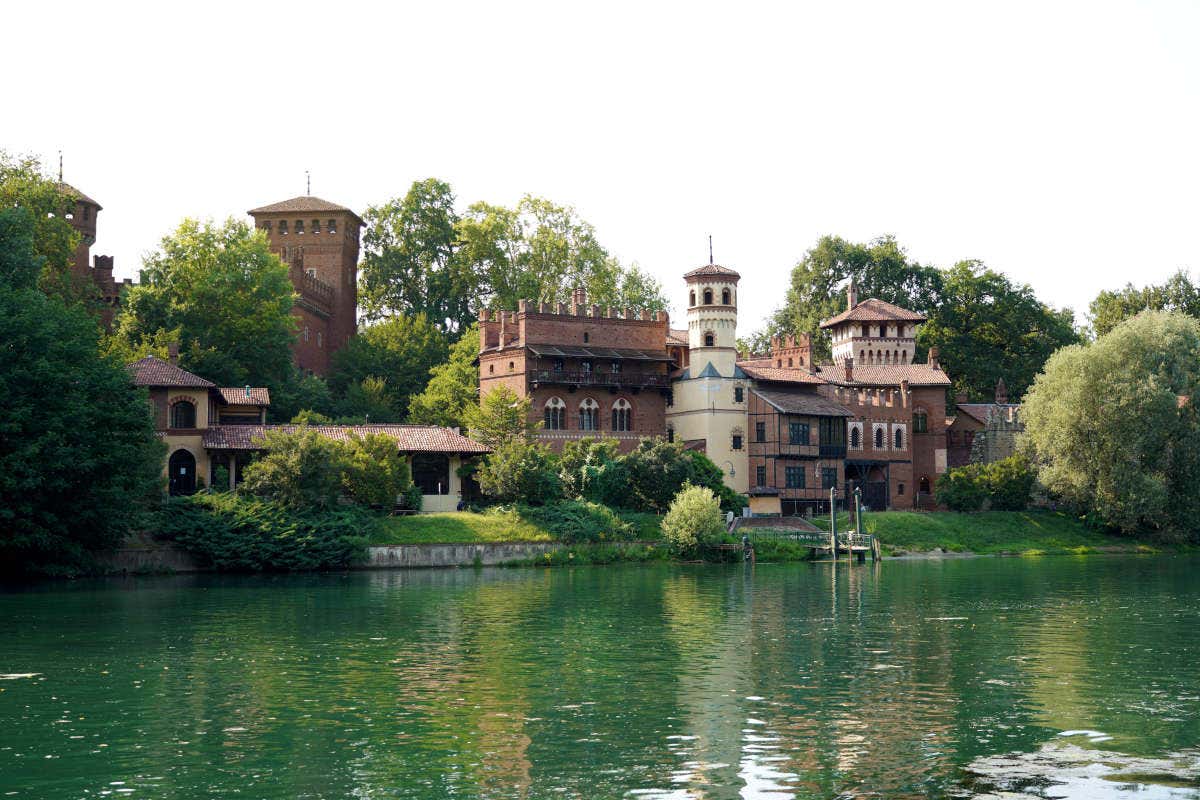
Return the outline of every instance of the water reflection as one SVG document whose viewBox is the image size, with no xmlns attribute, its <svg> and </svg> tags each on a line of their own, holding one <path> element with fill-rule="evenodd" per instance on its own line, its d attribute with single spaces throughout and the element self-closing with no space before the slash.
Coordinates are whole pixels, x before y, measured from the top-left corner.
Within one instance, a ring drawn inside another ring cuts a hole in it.
<svg viewBox="0 0 1200 800">
<path fill-rule="evenodd" d="M 1091 558 L 831 565 L 417 571 L 275 578 L 160 578 L 45 586 L 0 594 L 0 674 L 25 676 L 0 682 L 0 792 L 16 797 L 78 797 L 109 792 L 132 797 L 240 795 L 266 798 L 597 798 L 608 797 L 693 798 L 957 797 L 970 790 L 968 766 L 1003 753 L 1038 753 L 1066 729 L 1105 731 L 1086 746 L 1156 758 L 1200 742 L 1199 589 L 1193 579 L 1196 559 Z"/>
</svg>

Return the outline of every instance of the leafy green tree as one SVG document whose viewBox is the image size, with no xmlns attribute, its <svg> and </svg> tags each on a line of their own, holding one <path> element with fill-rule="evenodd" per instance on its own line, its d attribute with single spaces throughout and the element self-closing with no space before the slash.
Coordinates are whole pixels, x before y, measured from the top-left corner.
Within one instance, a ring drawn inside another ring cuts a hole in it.
<svg viewBox="0 0 1200 800">
<path fill-rule="evenodd" d="M 85 286 L 75 279 L 71 271 L 80 237 L 71 222 L 71 217 L 77 210 L 77 197 L 66 187 L 50 179 L 38 159 L 31 156 L 14 156 L 0 149 L 0 208 L 22 207 L 31 211 L 34 253 L 42 260 L 37 284 L 45 291 L 75 301 L 84 296 Z"/>
<path fill-rule="evenodd" d="M 528 440 L 541 424 L 530 420 L 531 398 L 520 397 L 508 386 L 500 386 L 483 396 L 478 406 L 473 406 L 468 410 L 467 419 L 472 439 L 494 450 L 513 440 Z"/>
<path fill-rule="evenodd" d="M 338 421 L 342 424 L 357 424 L 391 422 L 397 421 L 398 416 L 394 411 L 386 379 L 369 376 L 349 386 L 343 399 L 337 403 Z"/>
<path fill-rule="evenodd" d="M 334 399 L 326 381 L 321 377 L 305 373 L 293 366 L 286 380 L 270 387 L 271 403 L 268 413 L 273 422 L 295 422 L 298 415 L 313 417 L 331 418 L 335 412 Z"/>
<path fill-rule="evenodd" d="M 661 513 L 665 512 L 682 485 L 686 483 L 696 484 L 713 482 L 713 472 L 704 469 L 704 465 L 693 458 L 693 454 L 680 443 L 659 438 L 651 440 L 644 440 L 622 459 L 628 485 L 623 505 L 639 510 Z M 715 485 L 704 488 L 716 489 L 722 485 L 720 469 L 716 469 Z"/>
<path fill-rule="evenodd" d="M 412 484 L 408 465 L 398 451 L 396 442 L 384 435 L 369 433 L 364 436 L 353 436 L 346 449 L 346 460 L 342 483 L 345 495 L 358 504 L 369 506 L 382 506 L 389 511 Z"/>
<path fill-rule="evenodd" d="M 471 325 L 476 317 L 477 307 L 472 306 L 479 294 L 479 279 L 469 263 L 457 257 L 457 226 L 459 218 L 454 208 L 454 196 L 448 183 L 431 178 L 414 182 L 405 196 L 368 209 L 364 217 L 367 226 L 363 238 L 364 257 L 361 266 L 360 302 L 370 319 L 381 319 L 395 315 L 424 316 L 443 332 L 453 336 Z"/>
<path fill-rule="evenodd" d="M 173 234 L 163 238 L 158 251 L 145 257 L 140 284 L 129 291 L 115 333 L 122 346 L 135 349 L 150 341 L 161 341 L 166 331 L 181 344 L 180 366 L 225 386 L 257 385 L 272 387 L 282 384 L 291 376 L 295 322 L 291 314 L 293 291 L 286 266 L 270 250 L 265 234 L 231 218 L 222 225 L 186 219 Z"/>
<path fill-rule="evenodd" d="M 291 508 L 329 508 L 334 506 L 342 490 L 347 454 L 345 445 L 321 435 L 313 430 L 302 427 L 294 431 L 270 431 L 264 435 L 262 445 L 265 453 L 248 465 L 244 471 L 243 490 Z"/>
<path fill-rule="evenodd" d="M 676 553 L 687 553 L 695 550 L 697 546 L 718 543 L 725 535 L 726 531 L 718 498 L 709 488 L 687 485 L 673 498 L 661 524 L 664 538 Z"/>
<path fill-rule="evenodd" d="M 753 350 L 762 351 L 772 335 L 812 332 L 814 358 L 828 357 L 830 353 L 830 336 L 819 328 L 819 322 L 846 310 L 847 300 L 845 285 L 853 277 L 861 299 L 874 297 L 912 310 L 927 312 L 933 309 L 940 295 L 942 276 L 938 269 L 911 260 L 892 236 L 881 237 L 868 244 L 851 243 L 837 236 L 823 236 L 793 269 L 785 303 L 771 318 L 764 333 L 752 339 Z"/>
<path fill-rule="evenodd" d="M 1150 285 L 1138 289 L 1131 282 L 1119 291 L 1101 291 L 1089 306 L 1089 315 L 1093 334 L 1098 337 L 1107 334 L 1124 321 L 1143 311 L 1173 311 L 1200 318 L 1200 289 L 1191 280 L 1186 270 L 1178 270 L 1164 285 Z"/>
<path fill-rule="evenodd" d="M 1124 532 L 1195 531 L 1195 520 L 1200 517 L 1200 450 L 1194 446 L 1200 435 L 1200 322 L 1183 314 L 1145 311 L 1090 344 L 1066 347 L 1054 354 L 1025 397 L 1021 414 L 1026 427 L 1026 441 L 1042 483 L 1049 491 Z"/>
<path fill-rule="evenodd" d="M 85 310 L 37 289 L 46 261 L 35 253 L 36 219 L 27 208 L 0 209 L 0 337 L 6 352 L 0 363 L 0 390 L 4 397 L 4 410 L 0 417 L 0 571 L 71 570 L 84 561 L 89 553 L 116 546 L 138 519 L 146 504 L 159 496 L 164 449 L 155 436 L 146 394 L 133 386 L 124 364 L 100 354 L 96 324 Z"/>
<path fill-rule="evenodd" d="M 409 419 L 411 423 L 438 425 L 449 427 L 466 427 L 468 409 L 477 406 L 479 401 L 479 372 L 476 363 L 479 347 L 479 334 L 477 325 L 466 330 L 460 340 L 451 346 L 448 360 L 431 368 L 429 372 L 429 380 L 423 391 L 411 398 L 408 407 Z"/>
<path fill-rule="evenodd" d="M 501 502 L 520 502 L 539 505 L 555 501 L 561 496 L 556 460 L 553 454 L 545 445 L 515 435 L 499 442 L 481 463 L 476 476 L 483 494 Z"/>
<path fill-rule="evenodd" d="M 586 437 L 581 439 L 566 441 L 558 460 L 559 476 L 564 496 L 570 499 L 580 499 L 593 497 L 598 482 L 605 471 L 614 469 L 615 463 L 619 457 L 619 443 L 615 439 Z"/>
<path fill-rule="evenodd" d="M 918 344 L 925 349 L 938 346 L 943 367 L 954 382 L 954 390 L 976 398 L 991 398 L 998 379 L 1003 378 L 1012 396 L 1020 398 L 1051 354 L 1060 348 L 1078 341 L 1070 309 L 1054 310 L 1039 301 L 1030 286 L 1014 284 L 1006 277 L 975 261 L 962 261 L 943 273 L 938 301 L 928 312 L 928 321 L 920 328 Z"/>
<path fill-rule="evenodd" d="M 331 391 L 339 401 L 339 413 L 346 415 L 370 414 L 372 420 L 380 422 L 399 422 L 406 417 L 410 398 L 425 386 L 431 368 L 446 361 L 448 345 L 445 335 L 423 313 L 412 316 L 396 315 L 365 327 L 344 347 L 333 354 L 327 380 Z M 367 379 L 383 380 L 382 395 L 376 396 L 372 394 L 378 386 L 368 384 Z M 363 404 L 369 402 L 372 407 L 366 408 Z"/>
</svg>

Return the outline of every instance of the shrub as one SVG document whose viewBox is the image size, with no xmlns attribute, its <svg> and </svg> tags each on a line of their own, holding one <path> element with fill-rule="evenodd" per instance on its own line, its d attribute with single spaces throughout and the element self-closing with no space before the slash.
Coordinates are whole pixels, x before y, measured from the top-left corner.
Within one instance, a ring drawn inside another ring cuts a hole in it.
<svg viewBox="0 0 1200 800">
<path fill-rule="evenodd" d="M 524 502 L 532 504 L 544 504 L 558 499 L 561 493 L 554 456 L 545 445 L 516 437 L 500 443 L 484 460 L 477 474 L 479 485 L 485 495 L 502 502 Z"/>
<path fill-rule="evenodd" d="M 380 434 L 370 433 L 362 437 L 354 436 L 344 449 L 342 485 L 346 495 L 353 501 L 363 505 L 384 507 L 390 511 L 411 485 L 409 467 L 400 455 L 396 444 L 393 440 Z"/>
<path fill-rule="evenodd" d="M 678 553 L 690 552 L 700 545 L 712 544 L 720 541 L 726 532 L 718 498 L 708 487 L 687 486 L 673 499 L 661 525 L 666 542 Z"/>
<path fill-rule="evenodd" d="M 403 508 L 415 511 L 421 511 L 423 504 L 423 495 L 419 486 L 411 483 L 408 488 L 404 493 L 402 502 Z"/>
<path fill-rule="evenodd" d="M 174 542 L 197 558 L 201 564 L 222 571 L 287 571 L 341 568 L 363 561 L 365 546 L 377 518 L 360 509 L 350 507 L 324 512 L 301 511 L 277 502 L 225 493 L 171 499 L 163 505 L 156 527 L 156 537 Z"/>
<path fill-rule="evenodd" d="M 558 460 L 558 473 L 564 496 L 571 499 L 592 498 L 594 493 L 599 487 L 597 483 L 605 472 L 612 472 L 619 458 L 618 443 L 614 438 L 589 438 L 567 441 Z"/>
<path fill-rule="evenodd" d="M 1024 457 L 1017 455 L 988 464 L 971 464 L 949 470 L 936 482 L 935 495 L 937 502 L 956 512 L 975 512 L 985 508 L 1002 511 L 1019 511 L 1028 508 L 1034 482 L 1034 475 L 1031 467 Z"/>
<path fill-rule="evenodd" d="M 635 527 L 620 517 L 608 507 L 587 501 L 565 500 L 535 508 L 521 508 L 521 516 L 551 532 L 556 540 L 570 543 L 583 542 L 628 541 L 635 539 Z"/>
<path fill-rule="evenodd" d="M 935 500 L 955 512 L 975 512 L 981 510 L 987 497 L 987 490 L 982 477 L 982 466 L 975 464 L 969 464 L 961 467 L 950 469 L 937 480 L 935 486 Z"/>
<path fill-rule="evenodd" d="M 304 427 L 293 432 L 273 431 L 265 435 L 263 445 L 267 452 L 246 467 L 243 487 L 245 491 L 293 508 L 308 507 L 327 508 L 335 503 L 342 488 L 342 478 L 345 459 L 345 446 Z"/>
</svg>

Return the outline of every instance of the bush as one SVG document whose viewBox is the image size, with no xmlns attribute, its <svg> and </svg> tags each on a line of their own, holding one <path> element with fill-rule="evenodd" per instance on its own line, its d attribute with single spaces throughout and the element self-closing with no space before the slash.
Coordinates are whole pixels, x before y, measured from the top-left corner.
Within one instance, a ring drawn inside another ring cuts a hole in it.
<svg viewBox="0 0 1200 800">
<path fill-rule="evenodd" d="M 558 460 L 558 473 L 564 497 L 575 499 L 589 498 L 594 499 L 603 475 L 616 471 L 616 463 L 620 459 L 617 440 L 609 438 L 588 438 L 566 442 Z"/>
<path fill-rule="evenodd" d="M 524 502 L 532 504 L 542 504 L 552 502 L 562 496 L 554 456 L 545 445 L 516 437 L 500 443 L 481 465 L 477 474 L 479 485 L 484 494 L 501 502 Z"/>
<path fill-rule="evenodd" d="M 661 525 L 665 539 L 676 553 L 690 552 L 700 545 L 714 544 L 724 538 L 726 530 L 718 499 L 711 489 L 706 487 L 686 486 L 671 503 Z"/>
<path fill-rule="evenodd" d="M 263 445 L 267 452 L 246 467 L 243 487 L 245 491 L 293 508 L 308 507 L 326 508 L 334 505 L 341 491 L 345 449 L 343 445 L 302 426 L 294 432 L 275 431 L 265 434 Z"/>
<path fill-rule="evenodd" d="M 937 502 L 956 512 L 975 512 L 985 509 L 1004 511 L 1021 511 L 1028 507 L 1034 481 L 1034 475 L 1031 467 L 1024 457 L 1017 455 L 989 464 L 970 464 L 947 471 L 935 484 L 935 497 Z"/>
<path fill-rule="evenodd" d="M 422 508 L 423 504 L 423 495 L 419 486 L 411 483 L 408 488 L 404 493 L 402 502 L 403 508 L 419 512 Z"/>
<path fill-rule="evenodd" d="M 552 533 L 556 540 L 569 543 L 583 542 L 628 541 L 636 539 L 634 526 L 620 517 L 608 507 L 587 501 L 565 500 L 535 508 L 521 508 L 521 516 Z"/>
<path fill-rule="evenodd" d="M 156 527 L 156 537 L 174 542 L 197 558 L 202 565 L 222 571 L 288 571 L 342 568 L 364 560 L 366 542 L 377 519 L 364 511 L 353 507 L 323 512 L 301 511 L 276 502 L 225 493 L 171 499 L 163 505 Z"/>
<path fill-rule="evenodd" d="M 390 511 L 412 485 L 408 465 L 399 453 L 396 443 L 390 438 L 380 434 L 370 433 L 362 437 L 355 436 L 343 448 L 342 486 L 347 497 L 360 504 L 370 506 L 381 506 Z"/>
</svg>

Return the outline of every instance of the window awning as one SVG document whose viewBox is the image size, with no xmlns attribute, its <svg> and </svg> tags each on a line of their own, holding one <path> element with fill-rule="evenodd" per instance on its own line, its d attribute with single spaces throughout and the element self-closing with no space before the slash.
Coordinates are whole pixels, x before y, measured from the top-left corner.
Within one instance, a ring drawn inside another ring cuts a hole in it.
<svg viewBox="0 0 1200 800">
<path fill-rule="evenodd" d="M 619 348 L 590 347 L 563 345 L 558 346 L 542 344 L 529 344 L 526 349 L 533 355 L 547 357 L 591 358 L 601 360 L 616 360 L 654 362 L 671 362 L 674 360 L 664 351 L 659 351 Z"/>
</svg>

